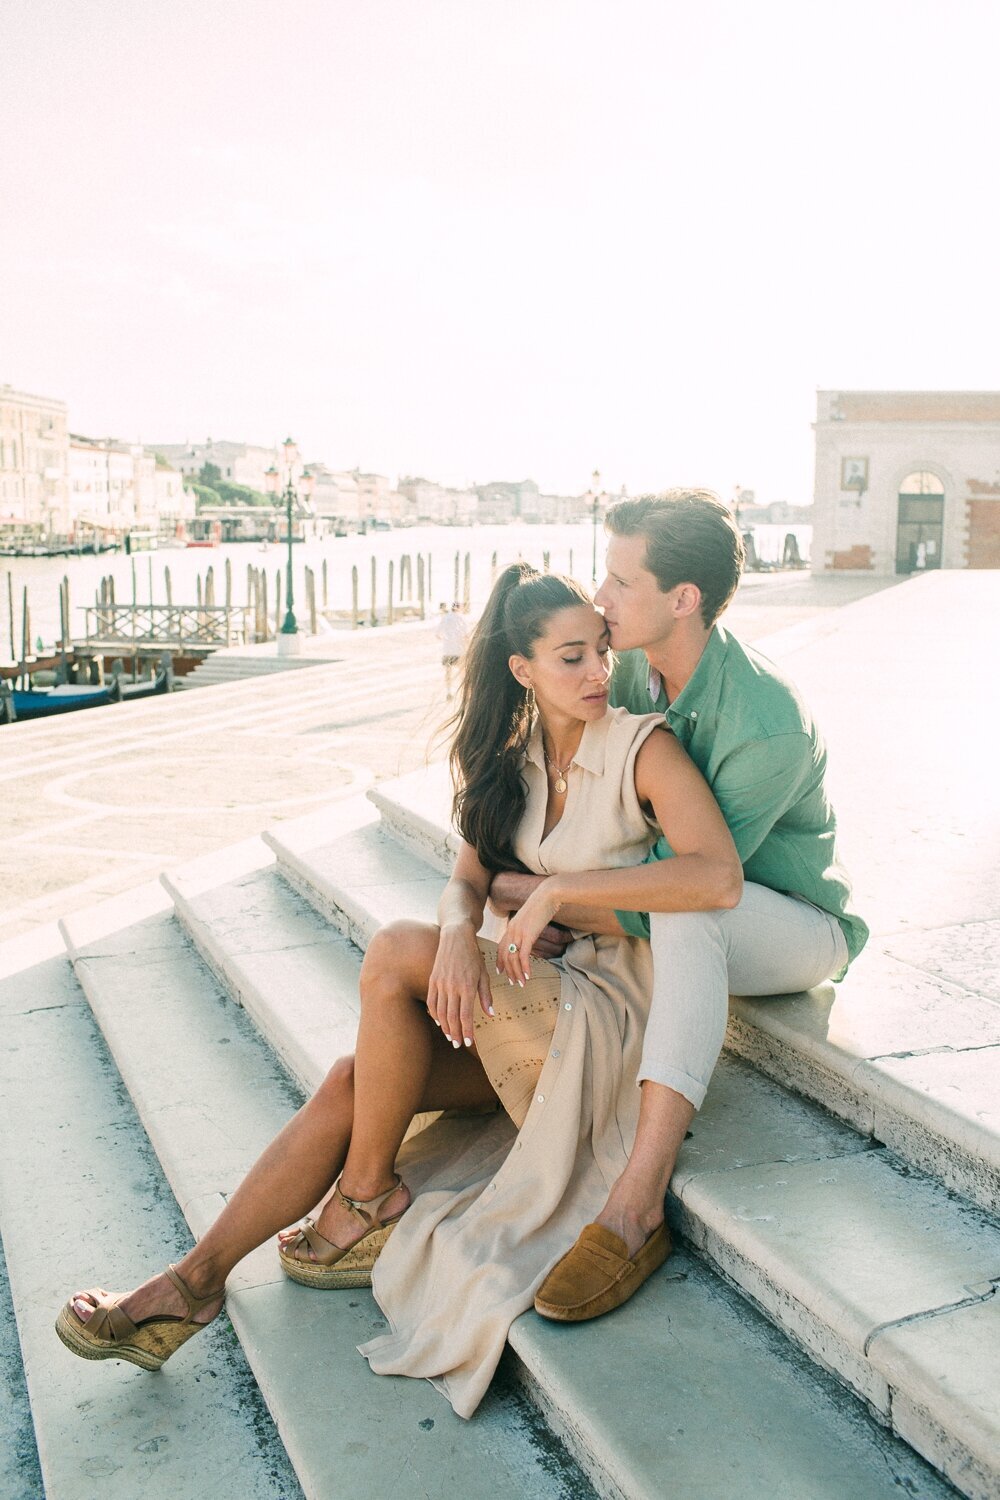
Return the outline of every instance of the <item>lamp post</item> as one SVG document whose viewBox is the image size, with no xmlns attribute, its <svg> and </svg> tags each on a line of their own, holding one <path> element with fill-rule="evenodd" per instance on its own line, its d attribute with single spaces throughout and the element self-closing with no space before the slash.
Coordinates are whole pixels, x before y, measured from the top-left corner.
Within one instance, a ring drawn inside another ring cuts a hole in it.
<svg viewBox="0 0 1000 1500">
<path fill-rule="evenodd" d="M 278 644 L 279 655 L 296 654 L 301 651 L 301 637 L 294 612 L 293 573 L 293 510 L 297 502 L 295 481 L 299 458 L 299 451 L 293 439 L 289 436 L 282 445 L 282 472 L 272 465 L 266 473 L 267 492 L 284 500 L 286 511 L 286 538 L 288 551 L 286 583 L 286 611 L 279 635 Z M 299 476 L 299 485 L 304 495 L 308 496 L 312 490 L 313 478 L 308 470 L 302 470 Z"/>
<path fill-rule="evenodd" d="M 593 517 L 592 572 L 592 580 L 595 586 L 597 582 L 597 547 L 598 521 L 600 494 L 600 472 L 596 468 L 592 475 Z"/>
</svg>

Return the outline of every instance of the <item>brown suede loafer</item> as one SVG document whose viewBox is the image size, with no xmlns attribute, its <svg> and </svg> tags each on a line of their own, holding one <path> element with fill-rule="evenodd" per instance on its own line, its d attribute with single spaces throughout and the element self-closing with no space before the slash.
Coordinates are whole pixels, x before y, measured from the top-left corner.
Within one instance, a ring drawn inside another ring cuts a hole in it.
<svg viewBox="0 0 1000 1500">
<path fill-rule="evenodd" d="M 575 1244 L 553 1267 L 536 1294 L 534 1305 L 537 1312 L 550 1319 L 569 1322 L 589 1320 L 613 1310 L 628 1300 L 649 1275 L 665 1261 L 672 1247 L 668 1229 L 664 1223 L 654 1231 L 633 1258 L 629 1259 L 626 1245 L 618 1235 L 599 1224 L 593 1222 L 584 1228 Z"/>
</svg>

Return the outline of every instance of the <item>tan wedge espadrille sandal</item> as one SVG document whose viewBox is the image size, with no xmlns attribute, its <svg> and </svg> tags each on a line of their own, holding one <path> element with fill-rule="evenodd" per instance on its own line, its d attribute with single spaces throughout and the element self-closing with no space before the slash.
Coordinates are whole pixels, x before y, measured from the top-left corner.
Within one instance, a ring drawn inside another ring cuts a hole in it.
<svg viewBox="0 0 1000 1500">
<path fill-rule="evenodd" d="M 95 1299 L 95 1310 L 85 1322 L 73 1309 L 74 1297 L 67 1302 L 59 1313 L 55 1327 L 60 1340 L 75 1354 L 87 1360 L 122 1359 L 149 1371 L 155 1371 L 190 1338 L 209 1324 L 194 1322 L 195 1315 L 224 1294 L 218 1292 L 199 1298 L 190 1291 L 172 1264 L 164 1272 L 187 1303 L 187 1313 L 184 1317 L 162 1314 L 143 1319 L 137 1326 L 117 1304 L 126 1293 L 89 1292 L 81 1294 Z"/>
<path fill-rule="evenodd" d="M 378 1215 L 378 1208 L 403 1184 L 399 1176 L 387 1191 L 368 1201 L 354 1200 L 343 1194 L 338 1183 L 334 1190 L 336 1198 L 354 1214 L 368 1231 L 348 1249 L 335 1245 L 320 1234 L 311 1218 L 305 1220 L 296 1238 L 285 1247 L 278 1247 L 279 1260 L 286 1275 L 302 1285 L 322 1289 L 350 1289 L 370 1286 L 372 1268 L 390 1234 L 405 1210 L 383 1222 Z M 316 1260 L 308 1259 L 308 1249 L 313 1250 Z"/>
</svg>

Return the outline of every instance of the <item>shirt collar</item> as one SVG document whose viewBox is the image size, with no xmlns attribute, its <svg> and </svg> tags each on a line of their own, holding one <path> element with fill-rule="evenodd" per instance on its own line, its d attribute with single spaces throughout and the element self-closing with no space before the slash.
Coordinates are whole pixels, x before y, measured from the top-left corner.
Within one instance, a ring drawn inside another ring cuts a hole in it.
<svg viewBox="0 0 1000 1500">
<path fill-rule="evenodd" d="M 728 635 L 720 625 L 714 624 L 693 674 L 675 700 L 667 705 L 666 711 L 668 715 L 696 721 L 715 691 L 726 655 Z M 654 708 L 663 690 L 663 681 L 660 673 L 650 664 L 646 686 Z"/>
</svg>

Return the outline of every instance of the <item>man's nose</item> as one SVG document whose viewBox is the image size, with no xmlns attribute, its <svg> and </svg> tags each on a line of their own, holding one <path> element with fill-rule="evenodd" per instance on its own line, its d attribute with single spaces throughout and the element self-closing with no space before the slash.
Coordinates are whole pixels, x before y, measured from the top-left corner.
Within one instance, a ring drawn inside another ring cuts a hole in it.
<svg viewBox="0 0 1000 1500">
<path fill-rule="evenodd" d="M 604 608 L 607 602 L 604 596 L 606 587 L 608 582 L 608 578 L 604 578 L 594 597 L 594 602 L 597 607 Z"/>
</svg>

